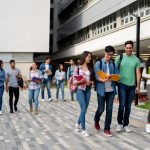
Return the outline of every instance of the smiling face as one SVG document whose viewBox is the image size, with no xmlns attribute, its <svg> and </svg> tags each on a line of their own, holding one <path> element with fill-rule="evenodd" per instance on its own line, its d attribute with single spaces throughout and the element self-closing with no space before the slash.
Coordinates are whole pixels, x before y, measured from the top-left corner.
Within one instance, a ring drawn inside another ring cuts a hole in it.
<svg viewBox="0 0 150 150">
<path fill-rule="evenodd" d="M 114 54 L 113 52 L 105 52 L 105 60 L 109 62 L 112 58 Z"/>
<path fill-rule="evenodd" d="M 133 45 L 132 44 L 129 44 L 125 45 L 125 53 L 128 55 L 132 55 L 133 49 Z"/>
<path fill-rule="evenodd" d="M 91 54 L 89 53 L 86 58 L 85 61 L 87 64 L 90 63 L 91 59 Z"/>
</svg>

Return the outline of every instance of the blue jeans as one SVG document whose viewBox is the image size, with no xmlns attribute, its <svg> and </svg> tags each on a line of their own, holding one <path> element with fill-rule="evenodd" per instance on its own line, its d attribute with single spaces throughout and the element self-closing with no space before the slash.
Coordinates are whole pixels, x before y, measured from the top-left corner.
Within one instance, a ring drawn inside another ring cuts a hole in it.
<svg viewBox="0 0 150 150">
<path fill-rule="evenodd" d="M 43 79 L 41 85 L 41 95 L 42 99 L 45 99 L 44 93 L 45 89 L 46 86 L 47 89 L 48 98 L 51 98 L 50 83 L 50 80 L 48 79 Z"/>
<path fill-rule="evenodd" d="M 64 81 L 60 82 L 57 84 L 56 85 L 56 99 L 58 99 L 59 95 L 59 90 L 61 87 L 62 99 L 64 99 L 64 82 L 62 82 Z"/>
<path fill-rule="evenodd" d="M 135 94 L 135 86 L 128 86 L 121 83 L 119 83 L 118 86 L 119 103 L 118 115 L 117 120 L 118 120 L 118 124 L 125 126 L 128 126 L 129 122 L 129 117 L 130 115 L 132 102 L 134 98 Z"/>
<path fill-rule="evenodd" d="M 82 129 L 85 130 L 86 129 L 85 124 L 85 115 L 90 101 L 91 91 L 91 87 L 87 87 L 85 91 L 80 89 L 77 89 L 76 94 L 76 96 L 80 106 L 80 115 L 78 119 L 78 124 L 81 124 Z"/>
<path fill-rule="evenodd" d="M 34 100 L 35 108 L 38 108 L 38 98 L 40 90 L 40 88 L 36 88 L 38 89 L 29 89 L 29 102 L 30 106 L 32 106 L 33 98 Z"/>
<path fill-rule="evenodd" d="M 100 120 L 100 118 L 103 112 L 104 112 L 105 106 L 105 102 L 106 104 L 106 113 L 105 122 L 104 129 L 106 129 L 110 130 L 111 120 L 112 122 L 112 117 L 113 103 L 115 95 L 114 92 L 107 92 L 106 94 L 105 92 L 105 97 L 101 96 L 102 95 L 97 94 L 97 98 L 98 104 L 97 110 L 95 114 L 94 120 L 97 124 Z"/>
<path fill-rule="evenodd" d="M 71 100 L 75 100 L 74 99 L 75 92 L 71 92 L 70 90 Z"/>
<path fill-rule="evenodd" d="M 2 109 L 3 97 L 4 87 L 3 85 L 1 88 L 0 86 L 0 112 Z"/>
</svg>

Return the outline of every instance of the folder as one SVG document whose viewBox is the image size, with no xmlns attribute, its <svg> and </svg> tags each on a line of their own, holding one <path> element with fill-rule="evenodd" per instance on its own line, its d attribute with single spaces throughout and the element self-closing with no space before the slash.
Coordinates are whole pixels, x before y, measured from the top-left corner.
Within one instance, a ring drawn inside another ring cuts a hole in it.
<svg viewBox="0 0 150 150">
<path fill-rule="evenodd" d="M 78 81 L 79 81 L 84 77 L 81 75 L 74 75 L 74 78 Z"/>
</svg>

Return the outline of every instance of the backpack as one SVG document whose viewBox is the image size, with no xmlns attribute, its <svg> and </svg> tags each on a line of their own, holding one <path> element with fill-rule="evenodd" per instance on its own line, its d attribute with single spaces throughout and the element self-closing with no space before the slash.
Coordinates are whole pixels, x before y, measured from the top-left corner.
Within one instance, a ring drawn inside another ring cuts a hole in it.
<svg viewBox="0 0 150 150">
<path fill-rule="evenodd" d="M 72 77 L 74 76 L 70 77 L 69 82 L 69 87 L 70 91 L 74 93 L 74 91 L 75 93 L 77 89 L 77 85 L 75 84 L 74 84 L 73 80 L 74 82 L 74 77 Z M 78 66 L 77 75 L 79 75 L 79 68 Z"/>
</svg>

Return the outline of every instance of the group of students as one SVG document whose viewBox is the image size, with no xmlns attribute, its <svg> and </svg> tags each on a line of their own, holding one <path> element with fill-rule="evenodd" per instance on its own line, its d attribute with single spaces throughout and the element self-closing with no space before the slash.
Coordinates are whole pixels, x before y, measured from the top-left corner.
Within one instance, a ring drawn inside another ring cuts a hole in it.
<svg viewBox="0 0 150 150">
<path fill-rule="evenodd" d="M 131 130 L 128 125 L 129 125 L 129 117 L 130 115 L 132 102 L 136 93 L 138 94 L 140 91 L 140 82 L 141 78 L 140 65 L 140 61 L 133 53 L 133 41 L 125 41 L 125 53 L 118 56 L 117 57 L 114 62 L 112 58 L 114 56 L 115 50 L 112 46 L 105 46 L 105 54 L 103 58 L 99 60 L 93 66 L 93 60 L 92 53 L 88 51 L 84 51 L 81 57 L 80 62 L 77 67 L 72 59 L 70 62 L 71 66 L 68 67 L 67 74 L 64 70 L 63 64 L 60 64 L 54 75 L 56 87 L 56 99 L 59 99 L 59 89 L 61 89 L 62 95 L 62 100 L 65 101 L 64 94 L 64 88 L 66 77 L 67 76 L 68 83 L 71 77 L 77 75 L 81 75 L 84 77 L 79 81 L 74 78 L 74 84 L 78 86 L 74 94 L 71 90 L 71 100 L 74 100 L 74 95 L 76 92 L 76 98 L 79 104 L 80 108 L 80 114 L 77 120 L 75 128 L 76 133 L 81 131 L 82 135 L 86 137 L 89 136 L 85 123 L 85 119 L 88 106 L 90 101 L 91 91 L 92 86 L 95 85 L 96 90 L 97 94 L 97 100 L 98 106 L 94 118 L 94 126 L 97 131 L 101 130 L 100 129 L 100 118 L 104 111 L 106 104 L 106 113 L 104 127 L 104 134 L 107 136 L 112 136 L 112 133 L 110 129 L 112 119 L 113 103 L 116 94 L 118 93 L 119 99 L 119 105 L 117 119 L 118 124 L 116 130 L 118 132 L 124 131 L 127 132 L 131 132 Z M 29 111 L 32 112 L 33 110 L 33 100 L 35 105 L 35 114 L 38 114 L 38 99 L 40 90 L 41 88 L 41 93 L 42 101 L 45 102 L 44 91 L 45 87 L 47 88 L 48 98 L 49 102 L 53 100 L 51 96 L 50 87 L 50 83 L 52 80 L 52 66 L 50 63 L 50 58 L 48 57 L 44 63 L 40 65 L 39 70 L 36 62 L 33 63 L 30 69 L 28 77 L 29 87 L 28 85 L 29 93 L 29 104 L 30 108 Z M 2 114 L 2 98 L 4 90 L 4 83 L 6 80 L 6 91 L 9 92 L 9 97 L 10 113 L 13 113 L 14 110 L 17 111 L 17 105 L 19 97 L 19 91 L 18 78 L 22 77 L 21 73 L 19 69 L 15 67 L 15 60 L 10 60 L 10 68 L 6 74 L 3 68 L 3 63 L 0 59 L 0 114 Z M 147 92 L 150 101 L 150 59 L 146 64 L 146 66 L 142 74 L 143 77 L 148 79 L 147 82 Z M 120 79 L 118 83 L 110 80 L 110 74 L 120 74 Z M 107 78 L 102 78 L 97 75 L 97 72 L 100 70 L 107 74 Z M 149 110 L 148 121 L 146 128 L 146 132 L 150 133 L 150 112 Z M 13 95 L 15 96 L 15 100 L 13 105 Z"/>
<path fill-rule="evenodd" d="M 140 73 L 140 61 L 133 53 L 133 41 L 125 41 L 125 53 L 118 56 L 113 62 L 112 58 L 116 50 L 111 46 L 105 47 L 105 53 L 104 57 L 96 62 L 94 66 L 93 65 L 92 52 L 84 51 L 81 58 L 79 66 L 74 70 L 73 76 L 77 75 L 81 75 L 84 77 L 79 81 L 75 79 L 74 84 L 76 84 L 77 88 L 76 92 L 77 100 L 80 106 L 80 114 L 77 120 L 75 129 L 76 133 L 81 131 L 82 135 L 86 137 L 89 136 L 85 123 L 85 118 L 87 110 L 90 100 L 91 92 L 91 88 L 95 81 L 96 90 L 97 94 L 97 100 L 98 106 L 94 118 L 94 126 L 97 131 L 101 130 L 100 129 L 100 118 L 104 111 L 106 104 L 106 113 L 104 125 L 104 135 L 111 137 L 112 133 L 110 129 L 112 118 L 113 102 L 116 94 L 118 93 L 119 101 L 119 105 L 117 119 L 118 124 L 115 131 L 119 132 L 124 131 L 128 133 L 132 131 L 129 126 L 129 118 L 131 110 L 131 107 L 135 94 L 138 94 L 140 91 L 141 71 Z M 150 62 L 147 63 L 142 75 L 143 77 L 148 79 L 147 82 L 147 92 L 150 101 Z M 110 80 L 112 74 L 120 74 L 120 79 L 118 83 Z M 146 126 L 146 132 L 150 134 L 150 112 L 149 110 L 148 118 L 148 122 Z M 100 70 L 107 74 L 107 78 L 98 77 L 97 72 Z"/>
</svg>

